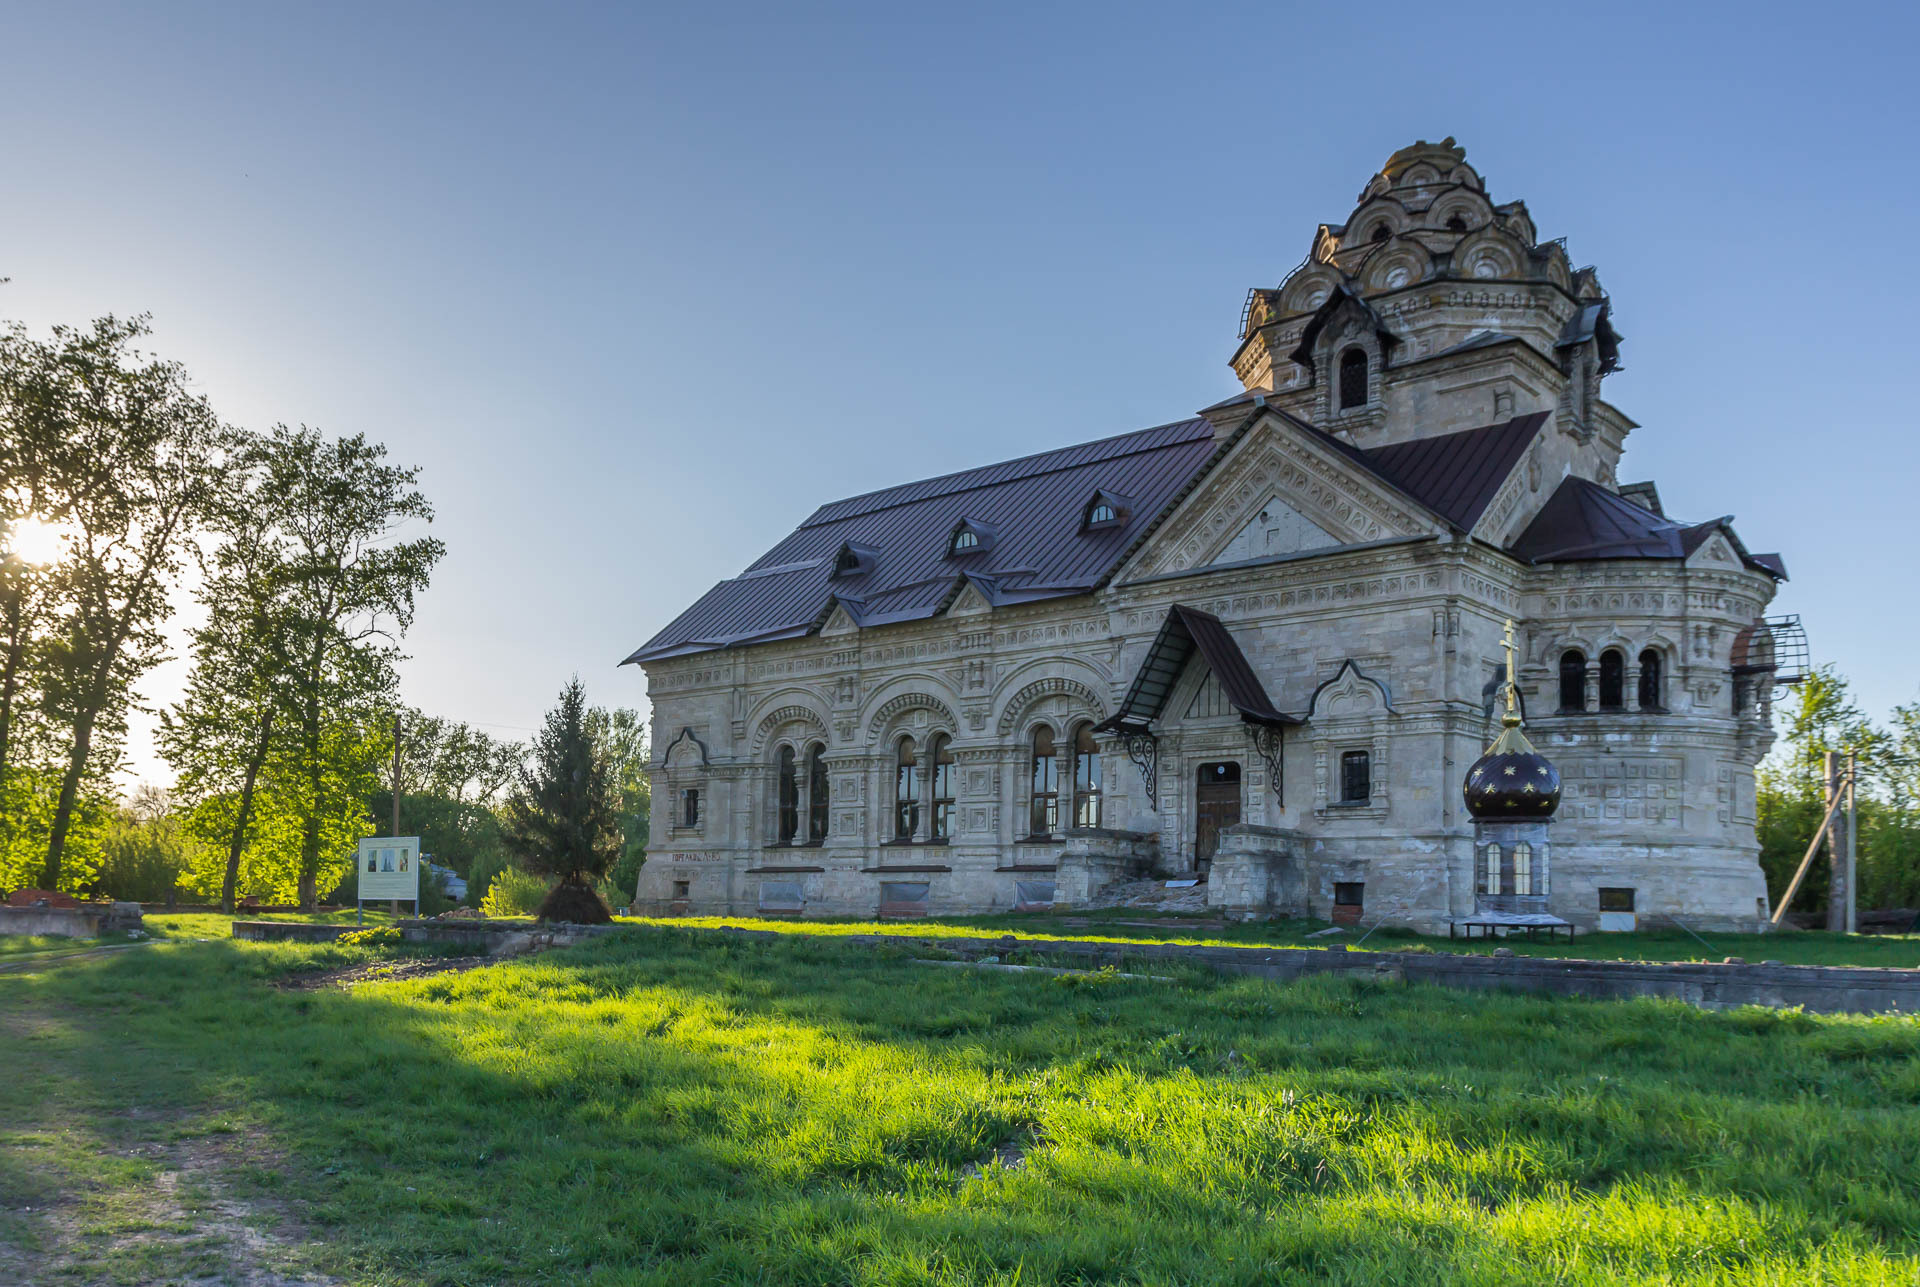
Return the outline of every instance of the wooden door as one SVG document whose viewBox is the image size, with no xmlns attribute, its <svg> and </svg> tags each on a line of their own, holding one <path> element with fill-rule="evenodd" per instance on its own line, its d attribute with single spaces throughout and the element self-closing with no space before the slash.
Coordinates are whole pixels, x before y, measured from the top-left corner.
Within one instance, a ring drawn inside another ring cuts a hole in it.
<svg viewBox="0 0 1920 1287">
<path fill-rule="evenodd" d="M 1196 789 L 1196 824 L 1195 869 L 1204 873 L 1218 848 L 1220 829 L 1240 822 L 1240 765 L 1236 762 L 1215 762 L 1199 765 Z"/>
</svg>

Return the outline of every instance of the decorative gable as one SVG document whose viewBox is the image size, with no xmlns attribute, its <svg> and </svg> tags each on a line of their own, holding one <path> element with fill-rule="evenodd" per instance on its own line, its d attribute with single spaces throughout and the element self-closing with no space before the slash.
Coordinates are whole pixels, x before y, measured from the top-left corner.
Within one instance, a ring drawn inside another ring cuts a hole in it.
<svg viewBox="0 0 1920 1287">
<path fill-rule="evenodd" d="M 1262 417 L 1136 556 L 1129 577 L 1163 575 L 1251 557 L 1352 544 L 1441 530 L 1437 520 L 1411 506 L 1387 485 L 1321 435 L 1270 412 Z M 1237 552 L 1251 545 L 1264 547 L 1270 530 L 1277 545 L 1294 544 L 1294 550 Z"/>
</svg>

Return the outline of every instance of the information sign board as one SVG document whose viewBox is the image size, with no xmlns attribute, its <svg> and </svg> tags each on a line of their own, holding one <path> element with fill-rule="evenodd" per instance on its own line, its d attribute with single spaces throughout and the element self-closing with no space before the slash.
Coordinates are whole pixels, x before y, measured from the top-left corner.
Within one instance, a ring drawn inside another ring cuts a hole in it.
<svg viewBox="0 0 1920 1287">
<path fill-rule="evenodd" d="M 420 836 L 403 837 L 376 837 L 360 840 L 357 853 L 358 897 L 361 901 L 398 900 L 418 901 L 420 873 Z"/>
</svg>

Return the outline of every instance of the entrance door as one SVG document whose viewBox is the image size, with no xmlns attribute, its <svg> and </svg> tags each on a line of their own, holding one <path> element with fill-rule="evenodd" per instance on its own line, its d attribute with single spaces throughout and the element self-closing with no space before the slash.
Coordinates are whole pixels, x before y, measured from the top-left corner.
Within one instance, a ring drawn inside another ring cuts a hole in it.
<svg viewBox="0 0 1920 1287">
<path fill-rule="evenodd" d="M 1196 830 L 1195 863 L 1196 871 L 1204 874 L 1218 848 L 1220 829 L 1240 822 L 1240 794 L 1241 766 L 1236 762 L 1213 762 L 1199 765 L 1196 792 Z"/>
</svg>

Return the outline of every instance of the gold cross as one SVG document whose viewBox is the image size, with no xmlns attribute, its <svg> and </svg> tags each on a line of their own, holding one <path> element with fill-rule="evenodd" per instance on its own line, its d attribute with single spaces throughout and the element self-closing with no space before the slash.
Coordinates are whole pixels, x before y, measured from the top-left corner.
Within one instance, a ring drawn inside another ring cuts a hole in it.
<svg viewBox="0 0 1920 1287">
<path fill-rule="evenodd" d="M 1507 712 L 1509 716 L 1517 718 L 1517 674 L 1515 632 L 1515 623 L 1510 618 L 1506 621 L 1503 641 L 1506 663 L 1506 686 Z"/>
</svg>

